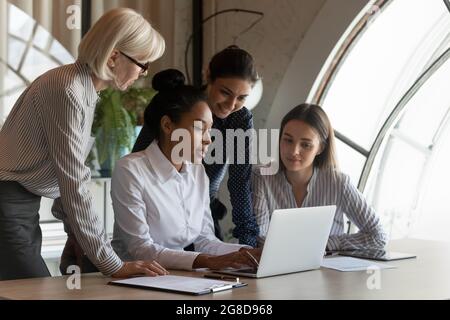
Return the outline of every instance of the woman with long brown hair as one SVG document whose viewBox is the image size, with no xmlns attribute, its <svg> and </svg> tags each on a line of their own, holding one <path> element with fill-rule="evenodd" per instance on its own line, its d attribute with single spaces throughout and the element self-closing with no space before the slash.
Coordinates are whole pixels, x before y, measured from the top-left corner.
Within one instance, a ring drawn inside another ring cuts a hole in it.
<svg viewBox="0 0 450 320">
<path fill-rule="evenodd" d="M 311 104 L 301 104 L 290 111 L 281 122 L 279 143 L 279 153 L 280 169 L 275 175 L 265 175 L 257 168 L 253 171 L 252 178 L 253 202 L 255 215 L 260 228 L 259 243 L 263 242 L 268 230 L 271 213 L 276 209 L 333 205 L 337 207 L 326 250 L 349 250 L 354 249 L 383 248 L 387 240 L 378 218 L 363 196 L 351 182 L 349 177 L 338 170 L 335 148 L 334 132 L 327 115 L 321 107 Z M 345 234 L 344 229 L 344 214 L 358 227 L 359 232 L 352 234 Z"/>
</svg>

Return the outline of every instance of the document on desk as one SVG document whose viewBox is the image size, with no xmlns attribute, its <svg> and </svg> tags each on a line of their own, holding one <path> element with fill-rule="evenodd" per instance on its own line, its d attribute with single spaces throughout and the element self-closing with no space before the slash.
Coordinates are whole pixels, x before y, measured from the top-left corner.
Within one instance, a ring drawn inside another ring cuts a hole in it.
<svg viewBox="0 0 450 320">
<path fill-rule="evenodd" d="M 194 277 L 179 276 L 173 275 L 164 275 L 166 276 L 148 277 L 139 277 L 121 280 L 110 281 L 109 284 L 115 285 L 135 287 L 138 288 L 158 290 L 187 294 L 196 295 L 208 294 L 240 287 L 248 285 L 244 283 L 216 280 Z"/>
<path fill-rule="evenodd" d="M 358 271 L 366 271 L 372 269 L 386 269 L 397 268 L 394 266 L 382 263 L 377 263 L 373 261 L 356 258 L 351 257 L 339 256 L 324 258 L 321 265 L 322 267 L 336 270 L 345 272 Z"/>
</svg>

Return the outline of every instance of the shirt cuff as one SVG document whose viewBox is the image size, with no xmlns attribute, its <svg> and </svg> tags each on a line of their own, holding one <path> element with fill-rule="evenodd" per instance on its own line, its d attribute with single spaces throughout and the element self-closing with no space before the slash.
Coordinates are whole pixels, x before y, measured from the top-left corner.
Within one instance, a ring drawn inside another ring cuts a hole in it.
<svg viewBox="0 0 450 320">
<path fill-rule="evenodd" d="M 164 249 L 158 256 L 156 260 L 164 267 L 168 269 L 188 270 L 189 271 L 193 270 L 192 266 L 194 261 L 201 252 L 196 252 L 177 250 L 168 249 Z"/>
<path fill-rule="evenodd" d="M 97 267 L 101 273 L 102 272 L 105 276 L 110 276 L 114 274 L 120 270 L 123 266 L 124 264 L 122 261 L 117 255 L 114 254 L 112 255 L 106 259 L 98 263 Z"/>
</svg>

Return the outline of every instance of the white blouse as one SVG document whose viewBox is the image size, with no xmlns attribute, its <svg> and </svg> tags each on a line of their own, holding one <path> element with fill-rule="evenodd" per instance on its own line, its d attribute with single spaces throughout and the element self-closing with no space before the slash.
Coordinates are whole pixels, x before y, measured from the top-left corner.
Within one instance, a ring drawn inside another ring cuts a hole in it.
<svg viewBox="0 0 450 320">
<path fill-rule="evenodd" d="M 209 182 L 203 166 L 189 163 L 184 163 L 179 173 L 162 152 L 155 140 L 148 148 L 143 151 L 128 155 L 118 161 L 113 172 L 111 192 L 115 219 L 112 246 L 123 260 L 156 260 L 166 268 L 191 270 L 193 262 L 200 253 L 219 255 L 225 254 L 239 250 L 243 245 L 225 243 L 216 238 L 209 203 Z M 184 248 L 194 242 L 195 252 L 184 251 Z"/>
</svg>

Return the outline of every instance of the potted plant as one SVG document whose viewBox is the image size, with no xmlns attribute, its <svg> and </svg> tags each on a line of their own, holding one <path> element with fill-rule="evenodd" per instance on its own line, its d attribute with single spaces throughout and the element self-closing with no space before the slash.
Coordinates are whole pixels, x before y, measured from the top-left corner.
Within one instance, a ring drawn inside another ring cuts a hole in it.
<svg viewBox="0 0 450 320">
<path fill-rule="evenodd" d="M 92 127 L 92 134 L 95 138 L 95 146 L 88 159 L 93 170 L 93 176 L 98 175 L 94 172 L 100 168 L 100 176 L 110 176 L 111 172 L 114 168 L 115 162 L 120 158 L 131 151 L 140 128 L 143 124 L 143 117 L 144 111 L 150 101 L 156 93 L 152 88 L 142 87 L 132 87 L 124 92 L 110 88 L 105 90 L 100 93 L 100 99 L 96 107 L 94 119 Z M 96 160 L 100 167 L 92 165 Z"/>
</svg>

